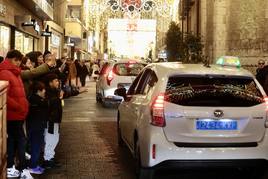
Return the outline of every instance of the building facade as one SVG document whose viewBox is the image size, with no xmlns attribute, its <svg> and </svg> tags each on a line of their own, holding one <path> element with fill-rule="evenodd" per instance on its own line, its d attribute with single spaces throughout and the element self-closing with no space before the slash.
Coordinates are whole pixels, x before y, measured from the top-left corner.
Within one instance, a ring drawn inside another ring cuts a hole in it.
<svg viewBox="0 0 268 179">
<path fill-rule="evenodd" d="M 242 64 L 256 64 L 258 59 L 264 59 L 268 57 L 268 38 L 267 40 L 268 31 L 267 27 L 268 23 L 268 1 L 258 0 L 201 0 L 182 0 L 180 3 L 180 16 L 182 29 L 185 31 L 191 31 L 202 36 L 204 47 L 204 52 L 212 61 L 222 55 L 230 55 L 239 56 L 242 60 Z"/>
<path fill-rule="evenodd" d="M 43 38 L 41 35 L 41 31 L 44 27 L 43 26 L 43 20 L 52 20 L 53 17 L 51 16 L 50 12 L 45 10 L 45 8 L 50 9 L 51 6 L 48 3 L 41 7 L 37 10 L 31 9 L 33 4 L 32 2 L 28 1 L 2 0 L 0 0 L 0 55 L 5 57 L 6 52 L 10 49 L 14 49 L 14 48 L 19 50 L 25 54 L 31 51 L 36 50 L 43 50 Z"/>
<path fill-rule="evenodd" d="M 86 8 L 89 2 L 88 0 L 70 0 L 66 3 L 67 7 L 65 15 L 65 52 L 74 59 L 79 59 L 86 60 L 89 58 L 88 47 L 88 38 L 89 34 L 87 22 L 87 15 Z"/>
<path fill-rule="evenodd" d="M 64 32 L 63 19 L 60 15 L 60 13 L 54 13 L 58 7 L 62 7 L 66 0 L 64 0 L 59 3 L 56 3 L 60 1 L 46 0 L 0 0 L 0 56 L 5 56 L 7 51 L 11 49 L 15 49 L 19 50 L 23 53 L 26 54 L 32 51 L 39 51 L 43 52 L 46 50 L 50 50 L 57 58 L 61 58 L 64 54 Z M 44 31 L 51 32 L 51 34 L 47 36 L 44 36 Z"/>
</svg>

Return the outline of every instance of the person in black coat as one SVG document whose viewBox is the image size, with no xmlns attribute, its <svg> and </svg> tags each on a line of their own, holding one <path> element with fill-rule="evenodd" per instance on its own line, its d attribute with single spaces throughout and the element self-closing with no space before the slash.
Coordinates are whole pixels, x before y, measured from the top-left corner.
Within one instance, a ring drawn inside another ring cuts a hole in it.
<svg viewBox="0 0 268 179">
<path fill-rule="evenodd" d="M 261 84 L 267 94 L 268 92 L 268 65 L 265 66 L 265 65 L 264 61 L 263 64 L 259 64 L 257 71 L 256 69 L 257 75 L 256 73 L 256 78 L 260 84 Z"/>
<path fill-rule="evenodd" d="M 80 70 L 81 70 L 79 78 L 80 78 L 81 83 L 82 87 L 84 87 L 86 83 L 86 78 L 89 74 L 89 72 L 87 68 L 87 67 L 84 62 L 80 62 Z"/>
<path fill-rule="evenodd" d="M 55 149 L 59 141 L 59 137 L 60 131 L 59 131 L 62 118 L 62 104 L 63 93 L 59 88 L 59 79 L 57 75 L 52 73 L 46 76 L 47 81 L 46 96 L 49 102 L 49 109 L 48 114 L 47 127 L 45 130 L 45 139 L 44 160 L 44 167 L 48 169 L 48 168 L 52 168 L 57 167 L 57 163 L 56 165 L 54 158 L 55 154 Z"/>
<path fill-rule="evenodd" d="M 44 143 L 44 132 L 46 125 L 46 121 L 48 117 L 48 102 L 45 98 L 45 84 L 41 82 L 36 82 L 32 85 L 32 89 L 33 93 L 29 98 L 30 107 L 27 120 L 27 125 L 28 137 L 30 145 L 31 152 L 31 156 L 29 168 L 30 168 L 30 173 L 38 174 L 42 174 L 45 170 L 39 166 L 39 160 L 42 147 Z"/>
</svg>

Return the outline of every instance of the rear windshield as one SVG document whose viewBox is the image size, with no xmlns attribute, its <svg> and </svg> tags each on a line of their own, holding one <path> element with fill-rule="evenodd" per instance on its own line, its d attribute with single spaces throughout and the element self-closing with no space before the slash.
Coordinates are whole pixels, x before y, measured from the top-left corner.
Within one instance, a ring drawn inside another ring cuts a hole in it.
<svg viewBox="0 0 268 179">
<path fill-rule="evenodd" d="M 166 101 L 180 105 L 189 106 L 212 106 L 235 107 L 247 107 L 256 105 L 264 102 L 263 97 L 261 93 L 256 84 L 252 78 L 242 77 L 229 77 L 207 76 L 190 76 L 192 77 L 184 76 L 177 76 L 169 78 L 166 90 Z"/>
<path fill-rule="evenodd" d="M 114 73 L 120 76 L 137 76 L 140 72 L 146 65 L 141 63 L 119 63 L 114 66 Z"/>
</svg>

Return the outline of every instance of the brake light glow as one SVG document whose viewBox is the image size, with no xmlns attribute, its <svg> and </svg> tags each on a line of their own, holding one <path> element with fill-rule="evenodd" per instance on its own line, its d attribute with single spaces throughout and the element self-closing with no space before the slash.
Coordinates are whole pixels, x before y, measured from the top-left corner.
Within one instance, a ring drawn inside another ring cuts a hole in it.
<svg viewBox="0 0 268 179">
<path fill-rule="evenodd" d="M 131 64 L 137 63 L 137 61 L 133 60 L 129 60 L 128 63 Z"/>
<path fill-rule="evenodd" d="M 114 79 L 114 73 L 111 69 L 111 72 L 110 70 L 107 76 L 107 84 L 110 85 L 112 80 Z"/>
<path fill-rule="evenodd" d="M 159 94 L 154 101 L 152 105 L 152 119 L 151 124 L 155 126 L 162 127 L 166 126 L 165 125 L 164 110 L 164 94 Z"/>
<path fill-rule="evenodd" d="M 268 97 L 265 97 L 264 99 L 266 106 L 266 116 L 265 127 L 268 128 Z"/>
<path fill-rule="evenodd" d="M 265 97 L 264 99 L 266 106 L 266 111 L 268 111 L 268 97 Z"/>
</svg>

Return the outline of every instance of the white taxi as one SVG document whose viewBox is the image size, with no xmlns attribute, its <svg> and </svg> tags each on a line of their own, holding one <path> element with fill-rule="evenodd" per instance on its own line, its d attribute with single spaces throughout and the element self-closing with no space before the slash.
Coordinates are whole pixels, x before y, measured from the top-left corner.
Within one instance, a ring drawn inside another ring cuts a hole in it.
<svg viewBox="0 0 268 179">
<path fill-rule="evenodd" d="M 96 101 L 98 102 L 102 102 L 103 106 L 107 106 L 109 103 L 116 102 L 121 102 L 122 98 L 122 97 L 114 95 L 114 91 L 118 88 L 123 87 L 127 89 L 129 88 L 129 87 L 136 77 L 140 72 L 146 65 L 145 63 L 139 60 L 135 59 L 121 59 L 117 61 L 110 61 L 105 63 L 99 73 L 99 78 L 97 82 L 96 83 Z"/>
<path fill-rule="evenodd" d="M 136 159 L 139 178 L 152 178 L 155 170 L 163 168 L 222 166 L 234 166 L 241 167 L 245 165 L 258 166 L 258 164 L 263 165 L 268 159 L 268 153 L 267 112 L 268 100 L 262 87 L 251 73 L 241 68 L 237 57 L 223 57 L 218 60 L 216 65 L 189 64 L 173 63 L 163 63 L 151 64 L 144 68 L 131 85 L 127 93 L 124 88 L 120 88 L 115 91 L 116 94 L 122 96 L 125 100 L 119 105 L 117 121 L 118 128 L 118 143 L 127 145 Z"/>
</svg>

